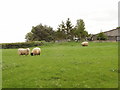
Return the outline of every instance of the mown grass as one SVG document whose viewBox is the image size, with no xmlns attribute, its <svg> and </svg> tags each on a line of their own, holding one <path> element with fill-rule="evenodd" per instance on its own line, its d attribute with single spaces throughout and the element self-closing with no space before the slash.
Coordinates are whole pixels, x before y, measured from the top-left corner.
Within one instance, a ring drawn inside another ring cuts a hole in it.
<svg viewBox="0 0 120 90">
<path fill-rule="evenodd" d="M 98 43 L 90 42 L 89 46 L 87 47 L 83 47 L 79 44 L 81 43 L 71 42 L 66 42 L 62 43 L 47 43 L 43 46 L 41 46 L 42 52 L 40 56 L 19 56 L 17 53 L 17 49 L 3 49 L 3 58 L 2 62 L 3 64 L 2 75 L 3 83 L 2 81 L 3 88 L 117 88 L 118 86 L 118 43 L 116 42 L 112 42 Z"/>
</svg>

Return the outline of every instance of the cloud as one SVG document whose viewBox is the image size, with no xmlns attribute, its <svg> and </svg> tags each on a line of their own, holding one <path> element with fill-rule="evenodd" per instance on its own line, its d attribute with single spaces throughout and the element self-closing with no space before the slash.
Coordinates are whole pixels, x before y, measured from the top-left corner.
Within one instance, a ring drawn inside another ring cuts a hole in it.
<svg viewBox="0 0 120 90">
<path fill-rule="evenodd" d="M 104 22 L 105 21 L 109 22 L 110 21 L 114 21 L 118 19 L 118 15 L 117 10 L 106 10 L 108 11 L 103 11 L 95 12 L 89 16 L 89 19 L 99 22 Z"/>
<path fill-rule="evenodd" d="M 120 26 L 120 2 L 119 0 L 118 7 L 118 26 Z"/>
<path fill-rule="evenodd" d="M 89 33 L 97 33 L 102 29 L 103 31 L 108 30 L 110 30 L 116 27 L 117 26 L 118 12 L 118 0 L 1 0 L 0 3 L 0 9 L 1 13 L 0 22 L 2 35 L 0 35 L 0 42 L 11 42 L 24 41 L 25 35 L 26 33 L 31 31 L 32 26 L 35 26 L 41 23 L 44 24 L 52 26 L 55 30 L 58 26 L 58 24 L 60 24 L 62 20 L 65 21 L 66 21 L 67 18 L 70 18 L 73 24 L 75 25 L 77 19 L 82 19 L 85 21 L 86 29 Z M 9 37 L 4 37 L 6 35 Z"/>
</svg>

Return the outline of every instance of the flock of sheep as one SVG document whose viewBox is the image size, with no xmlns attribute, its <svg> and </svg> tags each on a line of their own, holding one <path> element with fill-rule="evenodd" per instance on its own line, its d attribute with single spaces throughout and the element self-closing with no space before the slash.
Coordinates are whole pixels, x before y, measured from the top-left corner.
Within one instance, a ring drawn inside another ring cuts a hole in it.
<svg viewBox="0 0 120 90">
<path fill-rule="evenodd" d="M 27 55 L 31 54 L 31 56 L 36 55 L 40 55 L 41 51 L 41 49 L 37 47 L 33 49 L 31 53 L 30 54 L 30 49 L 29 48 L 23 49 L 25 48 L 19 48 L 18 50 L 18 54 L 21 55 Z"/>
<path fill-rule="evenodd" d="M 31 53 L 30 54 L 30 49 L 29 48 L 23 49 L 25 48 L 19 48 L 18 50 L 18 54 L 21 55 L 27 55 L 31 54 L 31 56 L 36 55 L 40 55 L 41 51 L 41 49 L 37 47 L 33 49 Z M 82 42 L 81 45 L 84 46 L 88 46 L 88 42 Z"/>
</svg>

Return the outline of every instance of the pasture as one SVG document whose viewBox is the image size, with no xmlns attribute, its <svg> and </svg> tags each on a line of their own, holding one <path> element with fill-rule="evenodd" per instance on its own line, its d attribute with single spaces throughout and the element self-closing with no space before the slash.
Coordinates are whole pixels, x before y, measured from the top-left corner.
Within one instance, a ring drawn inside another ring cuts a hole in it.
<svg viewBox="0 0 120 90">
<path fill-rule="evenodd" d="M 42 52 L 40 56 L 29 56 L 31 55 L 25 56 L 19 56 L 17 53 L 17 49 L 3 49 L 2 52 L 2 66 L 3 64 L 2 73 L 2 87 L 5 88 L 117 88 L 118 86 L 118 43 L 116 42 L 108 42 L 100 43 L 90 42 L 88 47 L 83 47 L 79 44 L 81 43 L 73 42 L 66 42 L 62 43 L 47 43 L 43 46 L 40 46 Z M 32 47 L 31 50 L 35 47 Z"/>
</svg>

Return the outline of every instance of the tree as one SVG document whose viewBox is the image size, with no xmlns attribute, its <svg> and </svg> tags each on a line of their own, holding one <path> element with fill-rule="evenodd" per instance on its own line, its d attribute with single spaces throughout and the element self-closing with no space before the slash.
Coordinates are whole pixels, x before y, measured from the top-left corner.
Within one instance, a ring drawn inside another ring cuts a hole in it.
<svg viewBox="0 0 120 90">
<path fill-rule="evenodd" d="M 57 30 L 55 35 L 57 40 L 65 39 L 66 37 L 66 32 L 65 28 L 66 28 L 65 24 L 62 20 L 62 23 L 59 25 L 58 26 Z"/>
<path fill-rule="evenodd" d="M 70 39 L 72 40 L 73 38 L 73 34 L 72 36 L 73 32 L 73 26 L 69 18 L 68 18 L 64 24 L 63 20 L 62 23 L 58 26 L 57 30 L 56 34 L 57 32 L 56 36 L 59 36 L 56 38 L 63 39 L 67 39 L 65 40 Z"/>
<path fill-rule="evenodd" d="M 26 41 L 31 41 L 29 40 L 35 41 L 39 41 L 43 40 L 48 42 L 54 40 L 54 33 L 56 33 L 52 30 L 54 29 L 49 26 L 45 25 L 44 26 L 41 24 L 38 25 L 34 27 L 33 25 L 31 32 L 26 34 Z"/>
<path fill-rule="evenodd" d="M 29 41 L 33 41 L 33 34 L 34 33 L 30 32 L 26 34 L 25 38 L 27 42 Z"/>
<path fill-rule="evenodd" d="M 75 36 L 80 39 L 82 40 L 86 38 L 88 36 L 88 32 L 86 31 L 85 30 L 85 24 L 83 20 L 82 19 L 78 19 L 80 20 L 77 20 L 77 24 L 75 28 Z"/>
<path fill-rule="evenodd" d="M 100 32 L 97 36 L 97 40 L 107 40 L 107 36 L 102 32 Z"/>
<path fill-rule="evenodd" d="M 119 27 L 116 27 L 116 29 L 120 29 L 120 25 Z"/>
<path fill-rule="evenodd" d="M 69 18 L 66 20 L 66 30 L 65 28 L 67 35 L 66 39 L 74 40 L 73 39 L 73 29 L 74 31 L 73 26 Z"/>
</svg>

